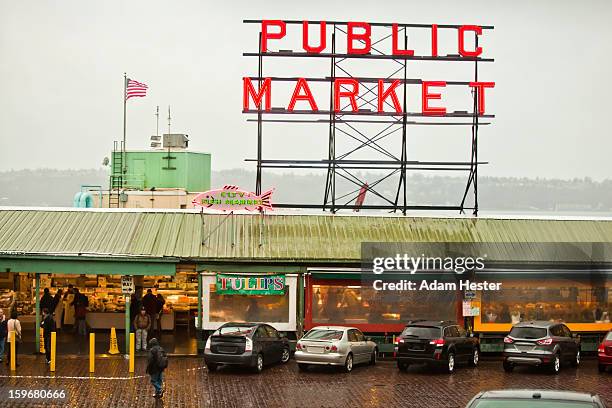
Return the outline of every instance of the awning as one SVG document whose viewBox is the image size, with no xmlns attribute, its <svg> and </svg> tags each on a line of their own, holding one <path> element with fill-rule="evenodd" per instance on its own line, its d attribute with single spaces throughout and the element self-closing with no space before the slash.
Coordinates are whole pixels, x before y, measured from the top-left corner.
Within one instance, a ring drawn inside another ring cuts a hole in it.
<svg viewBox="0 0 612 408">
<path fill-rule="evenodd" d="M 16 272 L 50 274 L 54 273 L 61 274 L 67 274 L 116 275 L 174 276 L 176 271 L 176 264 L 173 262 L 137 261 L 99 259 L 67 259 L 45 258 L 18 258 L 4 257 L 0 259 L 0 271 L 5 272 Z"/>
</svg>

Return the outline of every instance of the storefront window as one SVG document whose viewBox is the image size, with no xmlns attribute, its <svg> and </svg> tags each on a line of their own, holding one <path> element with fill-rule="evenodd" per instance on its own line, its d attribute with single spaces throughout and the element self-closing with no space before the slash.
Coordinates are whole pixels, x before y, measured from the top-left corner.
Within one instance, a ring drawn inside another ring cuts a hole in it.
<svg viewBox="0 0 612 408">
<path fill-rule="evenodd" d="M 593 284 L 589 282 L 555 279 L 545 283 L 541 281 L 526 281 L 508 280 L 502 281 L 502 291 L 488 291 L 482 293 L 482 323 L 516 323 L 529 320 L 545 320 L 574 323 L 610 323 L 610 305 L 612 301 L 612 288 L 609 281 Z"/>
<path fill-rule="evenodd" d="M 240 295 L 236 294 L 228 295 L 220 295 L 216 293 L 216 284 L 210 284 L 210 322 L 267 322 L 271 323 L 280 322 L 288 322 L 289 314 L 289 292 L 287 289 L 284 295 Z"/>
<path fill-rule="evenodd" d="M 401 291 L 387 292 L 376 291 L 373 287 L 321 285 L 312 285 L 312 322 L 316 324 L 394 324 L 403 323 L 412 319 L 456 320 L 456 291 Z"/>
</svg>

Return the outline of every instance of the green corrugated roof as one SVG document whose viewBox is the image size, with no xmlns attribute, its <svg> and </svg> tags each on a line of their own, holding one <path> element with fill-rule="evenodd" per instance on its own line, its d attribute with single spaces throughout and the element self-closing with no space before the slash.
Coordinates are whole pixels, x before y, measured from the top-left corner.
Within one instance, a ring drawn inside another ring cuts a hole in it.
<svg viewBox="0 0 612 408">
<path fill-rule="evenodd" d="M 84 256 L 107 255 L 138 258 L 187 258 L 207 261 L 252 260 L 288 262 L 356 262 L 360 260 L 362 242 L 489 242 L 508 243 L 555 242 L 612 242 L 612 220 L 499 219 L 487 218 L 452 218 L 381 216 L 305 215 L 227 215 L 203 215 L 188 211 L 184 212 L 93 210 L 0 209 L 0 255 L 73 255 Z"/>
</svg>

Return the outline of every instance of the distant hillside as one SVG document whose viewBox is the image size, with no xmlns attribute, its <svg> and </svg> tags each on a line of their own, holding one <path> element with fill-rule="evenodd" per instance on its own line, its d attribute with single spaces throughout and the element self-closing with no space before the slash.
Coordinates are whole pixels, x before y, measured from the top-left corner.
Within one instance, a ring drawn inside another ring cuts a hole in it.
<svg viewBox="0 0 612 408">
<path fill-rule="evenodd" d="M 481 211 L 530 211 L 537 212 L 612 213 L 612 180 L 596 182 L 589 179 L 559 180 L 482 177 L 479 182 L 479 196 Z M 73 197 L 83 184 L 108 186 L 108 175 L 106 169 L 66 170 L 38 169 L 0 172 L 0 206 L 71 206 Z M 274 202 L 322 203 L 326 175 L 265 174 L 263 178 L 263 189 L 275 187 Z M 415 175 L 408 178 L 407 193 L 409 202 L 419 204 L 459 204 L 465 184 L 463 178 Z M 212 186 L 234 184 L 250 190 L 254 190 L 255 172 L 239 169 L 213 172 Z M 396 181 L 387 181 L 377 185 L 378 190 L 390 195 L 397 189 Z M 356 188 L 338 178 L 337 191 L 347 191 Z M 365 202 L 372 204 L 382 202 L 376 197 L 369 193 Z M 360 174 L 361 179 L 370 181 L 374 178 L 372 174 Z"/>
</svg>

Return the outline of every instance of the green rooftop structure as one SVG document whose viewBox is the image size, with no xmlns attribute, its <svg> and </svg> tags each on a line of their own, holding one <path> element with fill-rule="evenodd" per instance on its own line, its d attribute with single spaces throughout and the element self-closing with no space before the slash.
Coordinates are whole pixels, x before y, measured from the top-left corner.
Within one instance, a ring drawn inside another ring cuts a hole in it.
<svg viewBox="0 0 612 408">
<path fill-rule="evenodd" d="M 129 151 L 125 152 L 125 164 L 124 188 L 140 190 L 147 190 L 153 188 L 180 188 L 190 192 L 199 192 L 209 190 L 211 183 L 211 157 L 209 153 L 170 150 Z M 121 160 L 116 160 L 115 155 L 122 155 L 121 151 L 113 151 L 111 163 L 114 168 Z M 116 174 L 120 169 L 112 168 L 112 174 Z"/>
</svg>

